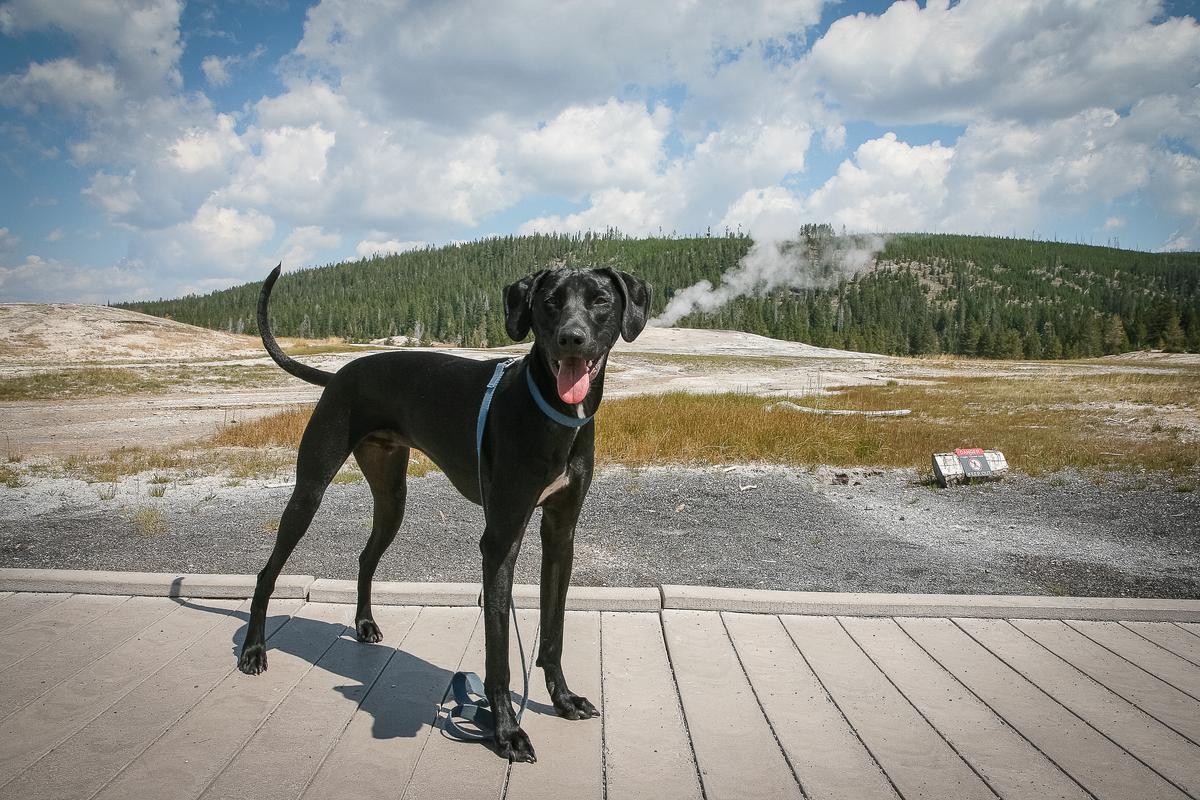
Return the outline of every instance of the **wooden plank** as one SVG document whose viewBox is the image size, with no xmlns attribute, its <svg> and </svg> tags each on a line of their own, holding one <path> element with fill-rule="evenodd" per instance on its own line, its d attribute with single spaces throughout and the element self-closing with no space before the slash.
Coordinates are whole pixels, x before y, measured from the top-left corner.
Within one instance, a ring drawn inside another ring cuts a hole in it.
<svg viewBox="0 0 1200 800">
<path fill-rule="evenodd" d="M 672 610 L 662 612 L 664 632 L 696 758 L 705 795 L 710 800 L 725 798 L 770 798 L 801 797 L 801 789 L 778 744 L 741 667 L 718 612 Z"/>
<path fill-rule="evenodd" d="M 796 645 L 873 756 L 905 800 L 919 798 L 994 798 L 994 794 L 980 778 L 921 716 L 876 667 L 834 618 L 785 616 L 781 618 Z"/>
<path fill-rule="evenodd" d="M 6 782 L 105 711 L 143 681 L 155 670 L 172 659 L 217 623 L 222 616 L 190 609 L 166 598 L 134 598 L 122 607 L 127 612 L 116 616 L 130 621 L 130 635 L 125 642 L 88 665 L 86 669 L 48 691 L 32 703 L 0 723 L 0 783 Z M 137 600 L 146 600 L 141 617 L 134 613 L 139 607 L 132 603 Z M 165 615 L 160 614 L 158 603 L 163 603 L 175 610 Z M 223 601 L 224 610 L 232 609 L 238 601 Z"/>
<path fill-rule="evenodd" d="M 92 624 L 70 636 L 59 639 L 0 673 L 0 718 L 6 718 L 34 703 L 41 697 L 74 675 L 87 671 L 91 665 L 157 621 L 179 610 L 181 606 L 174 600 L 166 598 L 133 597 L 123 604 L 120 614 L 102 616 Z"/>
<path fill-rule="evenodd" d="M 315 774 L 304 796 L 316 800 L 335 797 L 339 800 L 372 800 L 379 797 L 381 786 L 394 796 L 402 795 L 433 726 L 437 705 L 453 672 L 457 670 L 481 612 L 476 608 L 421 608 L 416 621 L 403 639 L 385 628 L 386 641 L 399 641 L 398 649 L 348 725 Z"/>
<path fill-rule="evenodd" d="M 603 717 L 580 720 L 569 720 L 558 715 L 551 702 L 542 671 L 537 669 L 531 677 L 531 706 L 523 718 L 523 728 L 533 741 L 538 758 L 537 770 L 525 769 L 515 764 L 511 770 L 505 797 L 511 800 L 556 800 L 567 797 L 577 800 L 604 800 Z M 587 698 L 604 714 L 601 690 L 601 644 L 600 613 L 593 611 L 566 611 L 564 623 L 563 673 L 569 689 Z"/>
<path fill-rule="evenodd" d="M 606 787 L 608 800 L 640 800 L 645 797 L 660 800 L 700 800 L 702 795 L 692 750 L 667 653 L 659 613 L 602 613 L 604 726 Z"/>
<path fill-rule="evenodd" d="M 895 790 L 803 658 L 778 618 L 772 615 L 727 613 L 723 615 L 727 629 L 760 703 L 807 797 L 855 800 L 897 797 Z"/>
<path fill-rule="evenodd" d="M 1022 735 L 1099 800 L 1118 800 L 1160 798 L 1182 798 L 1183 794 L 1153 771 L 1068 710 L 982 646 L 949 620 L 902 618 L 896 621 L 929 654 Z M 1045 659 L 1055 658 L 1047 652 Z"/>
<path fill-rule="evenodd" d="M 1075 623 L 1084 627 L 1080 630 L 1061 622 L 1013 620 L 1013 625 L 1043 646 L 1097 682 L 1195 743 L 1200 743 L 1200 701 L 1158 677 L 1157 665 L 1169 670 L 1172 660 L 1196 671 L 1192 688 L 1200 691 L 1200 670 L 1115 623 Z M 1090 625 L 1111 626 L 1097 629 Z M 1189 683 L 1185 674 L 1184 686 Z"/>
<path fill-rule="evenodd" d="M 1123 626 L 1194 665 L 1200 666 L 1200 637 L 1176 624 L 1160 622 L 1121 622 Z"/>
<path fill-rule="evenodd" d="M 30 615 L 49 607 L 66 601 L 71 595 L 67 593 L 43 593 L 22 592 L 12 594 L 0 603 L 0 632 L 5 632 L 9 629 L 22 623 Z"/>
<path fill-rule="evenodd" d="M 127 766 L 97 794 L 96 798 L 152 800 L 184 800 L 197 797 L 244 745 L 247 740 L 343 632 L 353 612 L 352 607 L 305 604 L 272 639 L 268 651 L 269 669 L 259 676 L 250 676 L 234 670 L 174 725 Z"/>
<path fill-rule="evenodd" d="M 462 742 L 445 737 L 439 731 L 428 737 L 402 797 L 418 800 L 449 798 L 495 797 L 501 795 L 510 764 L 497 755 L 492 741 L 480 742 Z M 485 641 L 484 626 L 482 620 L 476 627 L 463 659 L 461 670 L 477 672 L 482 678 L 485 673 Z M 537 639 L 537 613 L 532 611 L 518 611 L 518 620 L 527 645 L 525 651 L 526 663 L 531 664 L 534 656 L 533 644 Z M 510 633 L 510 661 L 511 685 L 519 692 L 523 681 L 517 671 L 523 668 L 517 652 L 516 636 Z M 534 764 L 516 764 L 513 769 L 538 769 Z M 542 742 L 544 748 L 552 747 L 552 742 Z M 533 742 L 536 753 L 539 742 Z"/>
<path fill-rule="evenodd" d="M 333 745 L 396 650 L 391 647 L 366 644 L 357 641 L 353 629 L 348 629 L 308 672 L 200 797 L 210 800 L 243 800 L 249 796 L 259 800 L 293 800 L 301 795 L 326 753 Z M 380 626 L 403 638 L 417 615 L 416 607 L 381 607 L 375 613 Z"/>
<path fill-rule="evenodd" d="M 875 664 L 922 714 L 976 770 L 996 793 L 1007 800 L 1019 798 L 1038 800 L 1049 797 L 1086 799 L 1088 795 L 1081 787 L 1017 733 L 929 656 L 891 619 L 865 618 L 841 618 L 842 624 Z"/>
<path fill-rule="evenodd" d="M 63 602 L 46 607 L 26 616 L 24 620 L 0 634 L 0 670 L 4 670 L 57 640 L 93 623 L 99 617 L 113 610 L 129 598 L 125 596 L 73 595 Z"/>
<path fill-rule="evenodd" d="M 1134 664 L 1196 700 L 1200 700 L 1200 666 L 1147 637 L 1143 637 L 1139 628 L 1131 629 L 1112 622 L 1104 626 L 1083 622 L 1068 622 L 1075 630 L 1126 660 Z M 1185 632 L 1175 628 L 1175 633 L 1182 637 L 1196 638 Z M 1155 632 L 1150 634 L 1169 641 L 1168 637 Z M 1200 738 L 1192 737 L 1197 742 Z"/>
<path fill-rule="evenodd" d="M 65 741 L 58 745 L 0 790 L 0 800 L 59 800 L 70 797 L 88 798 L 145 749 L 235 668 L 236 659 L 229 645 L 240 645 L 250 601 L 243 601 L 236 611 L 226 611 L 227 601 L 191 601 L 193 606 L 217 617 L 216 624 L 191 646 L 164 665 L 128 694 Z M 266 635 L 271 636 L 304 601 L 284 600 L 271 603 L 273 613 L 267 620 Z"/>
<path fill-rule="evenodd" d="M 1195 796 L 1200 796 L 1200 752 L 1192 743 L 1100 684 L 1081 675 L 1079 671 L 1051 653 L 1005 620 L 957 620 L 966 632 L 1052 697 L 1179 788 Z M 1060 624 L 1059 631 L 1071 631 Z"/>
</svg>

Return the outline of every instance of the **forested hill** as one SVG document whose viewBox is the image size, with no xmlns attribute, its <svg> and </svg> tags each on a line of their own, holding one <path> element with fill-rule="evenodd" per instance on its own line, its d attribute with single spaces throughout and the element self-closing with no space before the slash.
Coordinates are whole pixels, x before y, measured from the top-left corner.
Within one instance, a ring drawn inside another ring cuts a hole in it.
<svg viewBox="0 0 1200 800">
<path fill-rule="evenodd" d="M 1086 245 L 955 235 L 902 234 L 891 236 L 873 264 L 853 278 L 834 279 L 825 274 L 821 288 L 780 288 L 758 297 L 741 297 L 716 312 L 683 317 L 680 326 L 734 329 L 824 346 L 902 355 L 942 353 L 1007 358 L 1083 357 L 1152 347 L 1200 352 L 1200 253 L 1145 253 Z M 644 277 L 655 286 L 654 313 L 659 313 L 675 292 L 704 278 L 718 285 L 723 272 L 734 268 L 753 244 L 746 236 L 632 239 L 613 232 L 603 234 L 500 237 L 286 273 L 273 291 L 271 317 L 277 334 L 315 337 L 340 336 L 359 341 L 395 336 L 473 346 L 505 344 L 501 287 L 542 267 L 612 265 Z M 260 284 L 253 283 L 201 296 L 120 305 L 134 310 L 217 329 L 256 332 L 255 305 Z M 833 236 L 828 226 L 806 226 L 802 235 L 811 248 Z"/>
</svg>

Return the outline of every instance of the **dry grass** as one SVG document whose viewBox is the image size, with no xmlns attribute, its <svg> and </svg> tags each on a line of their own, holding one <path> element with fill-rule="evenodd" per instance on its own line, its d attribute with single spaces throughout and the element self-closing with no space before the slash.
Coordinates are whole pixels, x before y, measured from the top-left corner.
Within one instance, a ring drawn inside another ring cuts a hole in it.
<svg viewBox="0 0 1200 800">
<path fill-rule="evenodd" d="M 298 340 L 292 341 L 284 340 L 281 344 L 281 348 L 289 355 L 295 357 L 313 355 L 364 352 L 378 350 L 386 350 L 391 348 L 374 345 L 355 345 L 340 339 L 332 339 L 314 341 Z"/>
<path fill-rule="evenodd" d="M 274 475 L 291 468 L 295 458 L 294 454 L 279 448 L 264 449 L 232 448 L 219 449 L 205 448 L 159 450 L 134 447 L 117 449 L 100 456 L 72 456 L 62 462 L 64 471 L 93 483 L 114 484 L 123 477 L 150 472 L 158 473 L 152 480 L 152 487 L 166 487 L 159 478 L 164 472 L 184 479 L 226 472 L 238 478 L 263 477 Z"/>
<path fill-rule="evenodd" d="M 764 462 L 804 465 L 928 467 L 931 453 L 974 446 L 1003 450 L 1013 467 L 1034 474 L 1070 467 L 1081 469 L 1164 469 L 1179 472 L 1194 470 L 1200 461 L 1196 445 L 1171 428 L 1151 435 L 1135 434 L 1110 410 L 1112 405 L 1181 406 L 1200 395 L 1200 376 L 1185 373 L 1042 377 L 1027 380 L 996 378 L 954 378 L 932 385 L 859 386 L 847 388 L 835 396 L 803 399 L 805 405 L 858 410 L 913 409 L 912 416 L 895 418 L 813 415 L 764 410 L 770 399 L 734 394 L 700 396 L 681 394 L 631 398 L 604 403 L 597 422 L 597 460 L 627 464 Z"/>
<path fill-rule="evenodd" d="M 1034 475 L 1070 467 L 1084 470 L 1147 469 L 1189 473 L 1200 466 L 1200 420 L 1191 431 L 1161 422 L 1162 409 L 1172 409 L 1196 420 L 1195 404 L 1200 395 L 1200 370 L 1113 374 L 1040 374 L 1033 377 L 954 377 L 923 385 L 878 384 L 845 388 L 834 395 L 802 398 L 804 405 L 857 410 L 913 409 L 911 416 L 896 418 L 837 417 L 763 410 L 773 399 L 737 394 L 648 396 L 605 401 L 598 417 L 597 461 L 630 465 L 758 462 L 805 465 L 912 467 L 928 471 L 930 454 L 972 445 L 1003 450 L 1014 468 Z M 295 451 L 311 413 L 311 406 L 297 406 L 273 415 L 235 424 L 188 448 L 169 450 L 122 448 L 101 457 L 67 459 L 66 469 L 96 483 L 113 484 L 123 476 L 153 472 L 152 484 L 163 485 L 166 475 L 188 477 L 225 472 L 237 480 L 287 474 L 294 467 Z M 423 454 L 413 450 L 408 474 L 421 477 L 438 468 Z M 18 470 L 0 467 L 0 485 L 20 485 Z M 339 483 L 362 479 L 352 461 L 338 478 Z M 1188 478 L 1179 491 L 1191 491 L 1194 483 Z"/>
<path fill-rule="evenodd" d="M 18 488 L 23 485 L 23 480 L 19 471 L 6 465 L 0 465 L 0 485 L 13 489 Z"/>
<path fill-rule="evenodd" d="M 265 365 L 198 364 L 194 365 L 107 367 L 95 366 L 50 370 L 11 377 L 0 378 L 0 400 L 16 401 L 41 400 L 61 400 L 104 396 L 161 393 L 187 388 L 199 389 L 240 388 L 281 385 L 285 382 L 284 373 L 273 367 Z"/>
<path fill-rule="evenodd" d="M 162 512 L 152 507 L 141 507 L 133 514 L 132 520 L 137 531 L 143 535 L 148 536 L 160 535 L 167 532 L 168 528 Z"/>
<path fill-rule="evenodd" d="M 258 448 L 274 446 L 296 449 L 313 410 L 313 405 L 297 405 L 277 413 L 255 419 L 234 424 L 222 430 L 204 444 L 214 447 L 231 447 Z"/>
<path fill-rule="evenodd" d="M 235 424 L 221 431 L 201 445 L 216 448 L 228 447 L 257 448 L 274 447 L 287 448 L 294 452 L 298 446 L 313 409 L 312 405 L 298 405 L 268 416 Z M 418 450 L 412 450 L 407 473 L 414 477 L 422 477 L 431 472 L 439 471 L 437 466 L 426 456 Z M 364 478 L 357 469 L 351 468 L 337 475 L 335 481 L 341 483 L 353 482 Z"/>
</svg>

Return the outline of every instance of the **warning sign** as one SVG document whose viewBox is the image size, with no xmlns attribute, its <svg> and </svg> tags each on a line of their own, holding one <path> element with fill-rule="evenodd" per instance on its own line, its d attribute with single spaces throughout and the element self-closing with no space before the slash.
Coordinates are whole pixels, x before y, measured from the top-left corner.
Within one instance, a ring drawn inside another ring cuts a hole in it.
<svg viewBox="0 0 1200 800">
<path fill-rule="evenodd" d="M 933 454 L 932 460 L 935 477 L 940 485 L 945 486 L 975 478 L 989 480 L 997 480 L 1008 472 L 1008 464 L 1002 452 L 977 448 L 959 448 L 952 452 Z"/>
<path fill-rule="evenodd" d="M 991 475 L 992 470 L 990 465 L 982 450 L 977 454 L 967 455 L 957 454 L 964 476 L 969 478 L 980 477 L 987 477 Z"/>
</svg>

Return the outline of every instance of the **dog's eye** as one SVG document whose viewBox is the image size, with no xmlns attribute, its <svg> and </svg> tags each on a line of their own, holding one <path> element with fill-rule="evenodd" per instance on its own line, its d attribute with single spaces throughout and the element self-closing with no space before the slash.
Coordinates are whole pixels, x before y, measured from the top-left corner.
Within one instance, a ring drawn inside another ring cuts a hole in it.
<svg viewBox="0 0 1200 800">
<path fill-rule="evenodd" d="M 598 296 L 591 301 L 591 306 L 604 306 L 609 304 L 609 299 L 604 296 Z"/>
</svg>

